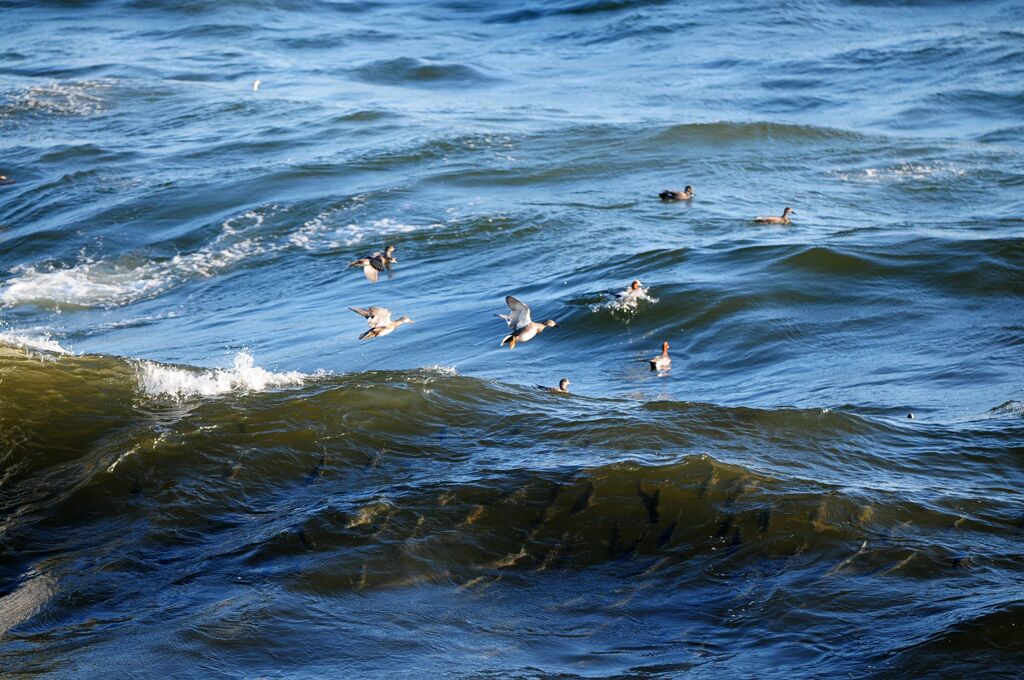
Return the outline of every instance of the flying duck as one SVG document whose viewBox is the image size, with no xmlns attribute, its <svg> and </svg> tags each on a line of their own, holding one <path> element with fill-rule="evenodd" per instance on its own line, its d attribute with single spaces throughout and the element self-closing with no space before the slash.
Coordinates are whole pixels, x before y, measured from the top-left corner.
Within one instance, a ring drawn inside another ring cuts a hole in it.
<svg viewBox="0 0 1024 680">
<path fill-rule="evenodd" d="M 413 320 L 404 315 L 395 321 L 391 321 L 391 310 L 382 307 L 372 306 L 367 309 L 355 307 L 348 308 L 367 319 L 367 325 L 371 328 L 359 336 L 360 340 L 367 339 L 371 339 L 389 334 L 402 325 L 406 323 L 413 323 Z"/>
<path fill-rule="evenodd" d="M 501 341 L 500 346 L 508 344 L 510 349 L 514 349 L 517 342 L 524 342 L 528 341 L 548 327 L 555 327 L 559 325 L 553 320 L 548 320 L 543 323 L 537 323 L 532 321 L 530 309 L 526 304 L 511 296 L 507 296 L 505 300 L 510 310 L 510 315 L 497 315 L 501 318 L 506 320 L 512 332 Z"/>
<path fill-rule="evenodd" d="M 348 267 L 361 267 L 366 278 L 371 282 L 376 282 L 380 273 L 390 268 L 390 264 L 397 263 L 397 259 L 393 255 L 396 246 L 388 245 L 383 254 L 379 251 L 375 251 L 372 255 L 366 256 L 349 263 Z"/>
</svg>

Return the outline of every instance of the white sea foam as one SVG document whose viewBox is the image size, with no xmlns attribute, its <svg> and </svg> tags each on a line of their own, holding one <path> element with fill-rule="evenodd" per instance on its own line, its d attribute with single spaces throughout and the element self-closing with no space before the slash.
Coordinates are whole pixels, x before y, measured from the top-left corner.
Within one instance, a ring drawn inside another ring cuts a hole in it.
<svg viewBox="0 0 1024 680">
<path fill-rule="evenodd" d="M 8 630 L 31 618 L 56 594 L 58 583 L 54 578 L 46 574 L 30 570 L 23 581 L 16 589 L 0 598 L 0 636 L 4 635 Z"/>
<path fill-rule="evenodd" d="M 259 237 L 240 238 L 240 231 L 260 228 L 264 219 L 263 213 L 251 211 L 223 223 L 220 233 L 212 242 L 195 252 L 163 260 L 145 260 L 135 263 L 86 260 L 70 268 L 23 266 L 13 269 L 14 276 L 0 292 L 0 303 L 9 306 L 31 303 L 50 303 L 86 307 L 117 307 L 153 296 L 183 281 L 199 277 L 208 277 L 245 259 L 261 254 L 267 250 Z"/>
<path fill-rule="evenodd" d="M 856 170 L 836 171 L 831 174 L 842 181 L 866 183 L 892 183 L 919 182 L 928 180 L 939 181 L 951 181 L 966 176 L 966 170 L 946 162 L 924 163 L 905 162 L 885 167 L 877 168 L 865 168 Z"/>
<path fill-rule="evenodd" d="M 27 335 L 16 331 L 4 331 L 0 333 L 0 344 L 3 344 L 33 351 L 47 352 L 57 354 L 71 354 L 70 350 L 63 347 L 56 341 L 44 334 L 42 337 Z"/>
<path fill-rule="evenodd" d="M 454 366 L 434 365 L 422 367 L 420 370 L 425 373 L 436 375 L 449 377 L 459 375 L 457 370 Z"/>
<path fill-rule="evenodd" d="M 7 111 L 29 110 L 52 115 L 83 116 L 94 115 L 104 110 L 106 102 L 101 95 L 102 91 L 111 88 L 114 81 L 106 80 L 89 80 L 73 82 L 52 82 L 33 86 L 7 95 Z"/>
<path fill-rule="evenodd" d="M 169 366 L 147 361 L 138 362 L 136 369 L 139 386 L 148 396 L 167 397 L 180 400 L 200 396 L 214 396 L 231 392 L 260 391 L 274 387 L 301 385 L 310 376 L 296 371 L 275 373 L 255 365 L 252 355 L 245 350 L 235 355 L 232 368 L 206 370 Z"/>
<path fill-rule="evenodd" d="M 604 302 L 592 304 L 590 308 L 593 313 L 597 313 L 606 310 L 613 312 L 619 312 L 631 315 L 637 311 L 641 302 L 646 302 L 652 304 L 656 304 L 659 300 L 649 294 L 650 288 L 641 286 L 639 295 L 628 295 L 626 291 L 619 292 L 611 295 L 610 299 Z"/>
<path fill-rule="evenodd" d="M 289 236 L 288 241 L 291 245 L 312 251 L 324 248 L 352 247 L 370 239 L 388 238 L 396 234 L 410 233 L 429 228 L 440 226 L 439 224 L 417 225 L 402 223 L 390 218 L 369 221 L 364 223 L 351 222 L 342 226 L 332 224 L 331 219 L 337 210 L 326 211 L 307 221 L 297 230 Z"/>
</svg>

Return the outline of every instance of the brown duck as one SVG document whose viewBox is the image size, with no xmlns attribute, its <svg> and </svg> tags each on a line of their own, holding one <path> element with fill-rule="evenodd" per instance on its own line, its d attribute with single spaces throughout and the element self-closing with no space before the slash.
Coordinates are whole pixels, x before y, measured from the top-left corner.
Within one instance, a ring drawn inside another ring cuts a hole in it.
<svg viewBox="0 0 1024 680">
<path fill-rule="evenodd" d="M 510 349 L 514 349 L 517 342 L 527 342 L 548 327 L 555 327 L 559 325 L 553 320 L 548 320 L 542 323 L 537 323 L 532 321 L 530 309 L 526 304 L 511 296 L 505 298 L 511 314 L 498 316 L 506 320 L 512 332 L 501 341 L 500 346 L 508 344 Z"/>
<path fill-rule="evenodd" d="M 755 223 L 766 224 L 791 224 L 789 217 L 790 214 L 795 214 L 792 208 L 786 206 L 781 217 L 775 216 L 759 216 L 753 219 Z"/>
</svg>

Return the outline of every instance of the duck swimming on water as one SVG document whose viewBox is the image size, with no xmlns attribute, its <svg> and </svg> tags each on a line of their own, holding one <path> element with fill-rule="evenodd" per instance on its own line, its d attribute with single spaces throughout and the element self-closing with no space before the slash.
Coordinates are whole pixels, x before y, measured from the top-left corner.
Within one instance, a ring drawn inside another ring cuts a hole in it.
<svg viewBox="0 0 1024 680">
<path fill-rule="evenodd" d="M 535 385 L 539 389 L 546 390 L 551 392 L 562 393 L 568 393 L 569 391 L 568 386 L 572 383 L 566 378 L 562 378 L 559 382 L 558 387 L 548 387 L 541 385 Z"/>
<path fill-rule="evenodd" d="M 367 339 L 371 339 L 389 334 L 402 325 L 406 323 L 415 323 L 410 318 L 404 315 L 395 321 L 391 321 L 391 311 L 386 308 L 376 306 L 372 306 L 367 309 L 355 307 L 349 307 L 349 309 L 366 318 L 370 330 L 366 331 L 359 336 L 360 340 Z"/>
<path fill-rule="evenodd" d="M 753 219 L 755 223 L 766 224 L 791 224 L 789 217 L 790 214 L 795 214 L 792 208 L 786 207 L 781 217 L 775 216 L 759 216 Z"/>
<path fill-rule="evenodd" d="M 510 310 L 510 314 L 506 315 L 498 314 L 500 318 L 505 319 L 512 332 L 501 341 L 500 345 L 503 346 L 507 343 L 510 349 L 514 349 L 517 342 L 525 342 L 531 339 L 548 327 L 555 327 L 559 324 L 550 319 L 542 323 L 537 323 L 532 321 L 530 308 L 524 303 L 512 296 L 508 296 L 504 299 Z"/>
<path fill-rule="evenodd" d="M 652 371 L 668 370 L 671 366 L 671 359 L 668 353 L 669 344 L 666 340 L 663 344 L 661 354 L 649 360 Z"/>
<path fill-rule="evenodd" d="M 663 201 L 685 201 L 693 199 L 695 193 L 691 185 L 687 185 L 683 191 L 666 190 L 659 193 L 659 198 Z"/>
<path fill-rule="evenodd" d="M 634 280 L 626 290 L 618 293 L 619 299 L 638 298 L 644 295 L 640 280 Z"/>
</svg>

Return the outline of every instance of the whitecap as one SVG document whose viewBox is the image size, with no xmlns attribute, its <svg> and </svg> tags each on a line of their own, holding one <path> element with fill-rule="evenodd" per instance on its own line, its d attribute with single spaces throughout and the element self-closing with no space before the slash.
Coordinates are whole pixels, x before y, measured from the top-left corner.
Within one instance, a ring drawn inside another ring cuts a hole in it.
<svg viewBox="0 0 1024 680">
<path fill-rule="evenodd" d="M 7 306 L 36 303 L 46 303 L 84 307 L 117 307 L 154 296 L 186 280 L 211 276 L 241 261 L 265 253 L 267 249 L 259 237 L 242 237 L 241 231 L 258 229 L 264 221 L 264 214 L 254 211 L 247 212 L 221 224 L 221 232 L 212 242 L 195 252 L 163 260 L 143 260 L 137 263 L 124 259 L 118 262 L 86 260 L 72 267 L 54 267 L 18 266 L 11 271 L 15 274 L 0 292 L 0 303 Z"/>
<path fill-rule="evenodd" d="M 897 183 L 920 182 L 928 180 L 941 181 L 950 181 L 962 178 L 967 174 L 965 170 L 951 163 L 942 162 L 928 163 L 903 162 L 889 166 L 878 168 L 871 167 L 853 170 L 837 170 L 830 173 L 835 177 L 843 181 L 871 184 L 882 183 Z"/>
<path fill-rule="evenodd" d="M 149 396 L 182 400 L 194 397 L 219 395 L 231 392 L 256 392 L 275 387 L 302 385 L 309 376 L 298 371 L 274 372 L 256 366 L 252 355 L 245 350 L 235 355 L 232 368 L 214 369 L 201 369 L 171 366 L 148 361 L 139 361 L 136 365 L 137 378 L 140 389 Z"/>
<path fill-rule="evenodd" d="M 52 82 L 36 85 L 8 94 L 6 108 L 9 112 L 18 111 L 32 111 L 52 115 L 77 116 L 86 116 L 98 114 L 104 110 L 106 103 L 100 93 L 114 85 L 112 80 L 88 80 L 73 82 Z"/>
<path fill-rule="evenodd" d="M 660 300 L 650 295 L 650 288 L 641 286 L 639 295 L 627 295 L 626 291 L 610 294 L 610 298 L 604 302 L 592 304 L 589 309 L 594 313 L 598 313 L 602 311 L 609 311 L 613 313 L 620 313 L 631 316 L 635 314 L 639 308 L 641 302 L 646 302 L 652 304 L 656 304 Z"/>
<path fill-rule="evenodd" d="M 41 337 L 28 335 L 14 331 L 0 331 L 0 344 L 17 347 L 23 349 L 33 351 L 45 352 L 64 355 L 73 353 L 71 351 L 63 347 L 49 336 L 45 334 Z"/>
</svg>

